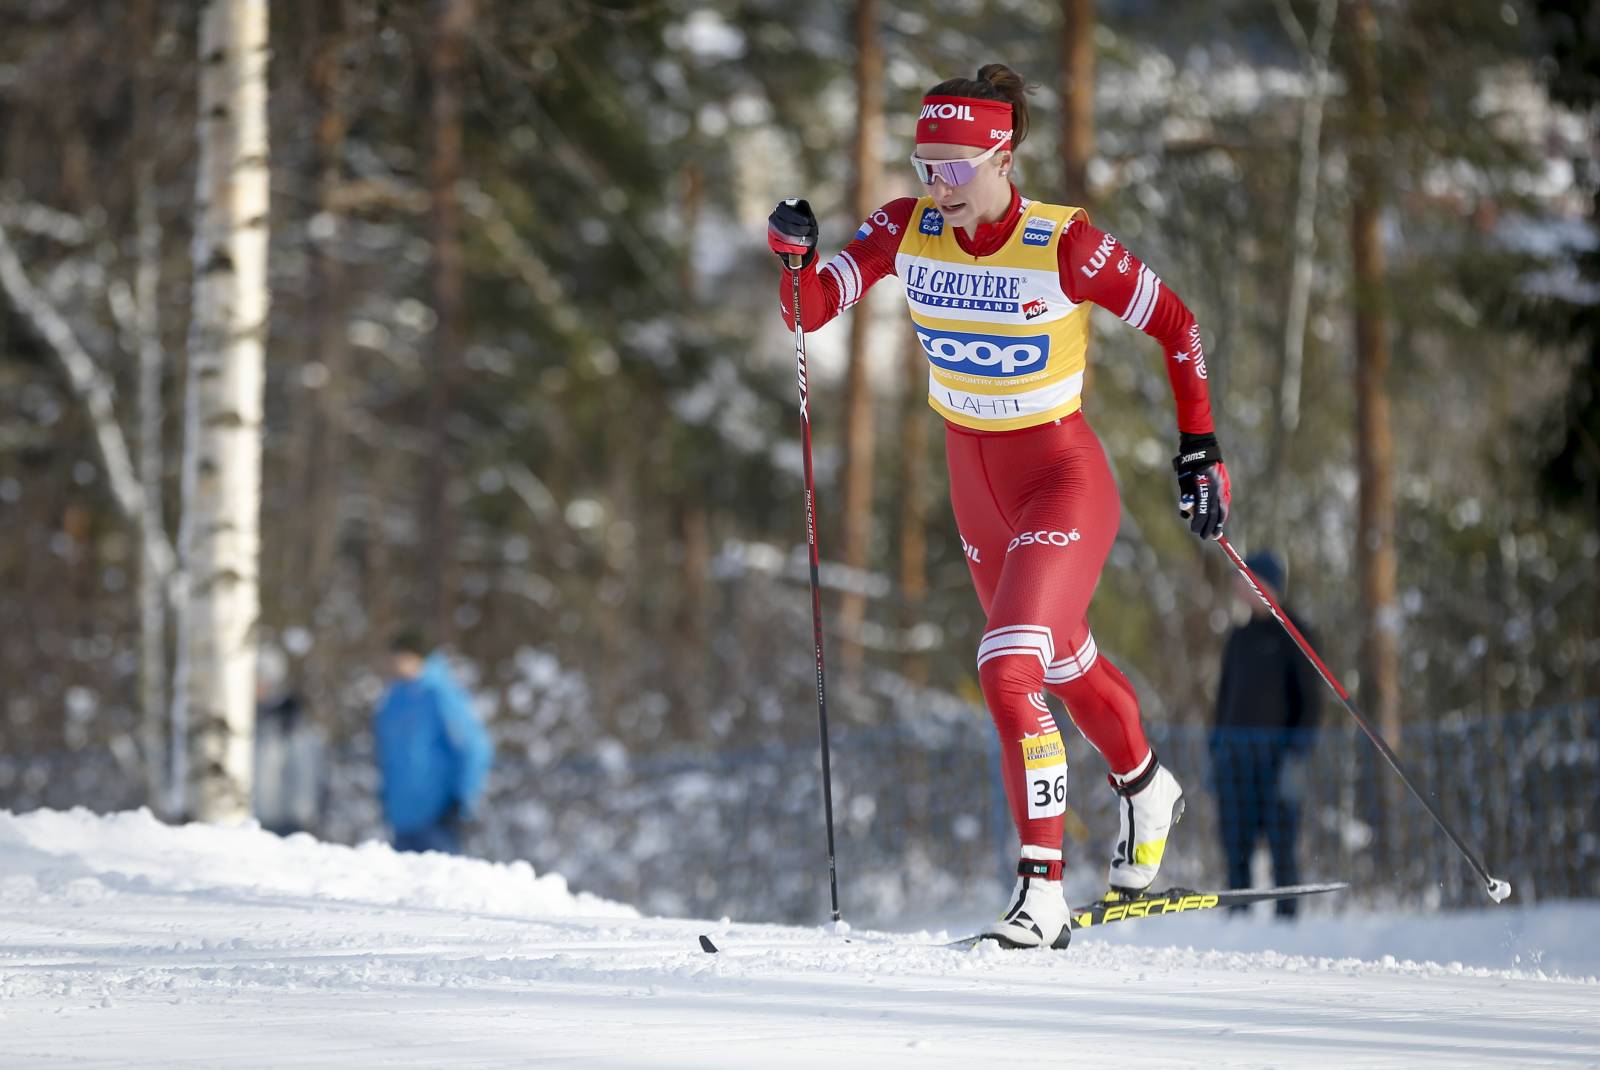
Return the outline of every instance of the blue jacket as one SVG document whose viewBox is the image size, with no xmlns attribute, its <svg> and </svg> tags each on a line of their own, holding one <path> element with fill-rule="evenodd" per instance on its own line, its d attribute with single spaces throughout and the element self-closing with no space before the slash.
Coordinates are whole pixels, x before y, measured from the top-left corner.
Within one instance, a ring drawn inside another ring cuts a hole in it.
<svg viewBox="0 0 1600 1070">
<path fill-rule="evenodd" d="M 426 661 L 422 672 L 415 680 L 398 680 L 391 685 L 378 706 L 374 726 L 377 760 L 382 781 L 381 798 L 386 820 L 398 832 L 412 831 L 436 823 L 453 802 L 458 804 L 464 816 L 472 814 L 480 801 L 493 753 L 493 744 L 473 710 L 469 696 L 452 675 L 442 655 L 433 654 Z"/>
</svg>

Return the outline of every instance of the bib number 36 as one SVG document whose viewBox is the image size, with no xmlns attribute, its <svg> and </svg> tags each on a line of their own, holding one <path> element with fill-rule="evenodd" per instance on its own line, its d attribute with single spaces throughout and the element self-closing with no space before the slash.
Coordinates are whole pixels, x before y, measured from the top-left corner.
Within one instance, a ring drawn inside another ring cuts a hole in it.
<svg viewBox="0 0 1600 1070">
<path fill-rule="evenodd" d="M 1067 792 L 1067 766 L 1065 752 L 1059 732 L 1042 736 L 1025 738 L 1021 740 L 1027 779 L 1029 819 L 1057 817 L 1065 812 Z"/>
<path fill-rule="evenodd" d="M 1030 779 L 1029 818 L 1038 818 L 1058 816 L 1066 811 L 1066 766 L 1058 766 L 1059 772 L 1051 778 L 1046 770 L 1030 771 Z"/>
</svg>

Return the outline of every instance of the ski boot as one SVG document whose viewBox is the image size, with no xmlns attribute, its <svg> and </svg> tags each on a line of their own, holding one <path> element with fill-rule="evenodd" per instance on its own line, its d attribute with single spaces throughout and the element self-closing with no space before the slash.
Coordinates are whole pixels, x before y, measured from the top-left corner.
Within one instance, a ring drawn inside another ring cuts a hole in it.
<svg viewBox="0 0 1600 1070">
<path fill-rule="evenodd" d="M 1108 872 L 1109 899 L 1136 895 L 1151 887 L 1161 864 L 1170 828 L 1180 819 L 1185 806 L 1182 789 L 1175 777 L 1158 761 L 1152 751 L 1144 768 L 1120 785 L 1115 777 L 1107 776 L 1119 797 L 1120 828 Z"/>
<path fill-rule="evenodd" d="M 1045 947 L 1064 950 L 1071 940 L 1070 912 L 1062 888 L 1062 862 L 1059 857 L 1048 859 L 1027 857 L 1033 851 L 1025 845 L 1018 866 L 1018 881 L 1006 913 L 984 931 L 983 936 L 1007 948 L 1018 949 Z"/>
</svg>

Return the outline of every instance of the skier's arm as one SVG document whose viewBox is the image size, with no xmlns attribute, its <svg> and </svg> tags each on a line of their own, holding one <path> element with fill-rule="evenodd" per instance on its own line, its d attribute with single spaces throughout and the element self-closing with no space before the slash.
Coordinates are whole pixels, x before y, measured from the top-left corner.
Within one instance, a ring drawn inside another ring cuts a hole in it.
<svg viewBox="0 0 1600 1070">
<path fill-rule="evenodd" d="M 852 307 L 875 282 L 895 272 L 895 256 L 916 201 L 911 198 L 898 198 L 887 203 L 865 220 L 845 248 L 819 269 L 814 254 L 800 271 L 803 326 L 806 331 L 815 331 L 840 313 Z M 780 310 L 787 326 L 793 330 L 794 320 L 792 307 L 793 273 L 785 263 L 779 283 Z"/>
<path fill-rule="evenodd" d="M 1166 359 L 1167 374 L 1176 402 L 1178 430 L 1184 435 L 1213 435 L 1214 431 L 1207 381 L 1207 368 L 1198 325 L 1181 298 L 1113 236 L 1102 231 L 1080 216 L 1069 223 L 1057 248 L 1062 288 L 1075 302 L 1089 301 L 1107 309 L 1161 343 Z"/>
<path fill-rule="evenodd" d="M 1075 301 L 1090 301 L 1106 308 L 1160 342 L 1166 357 L 1166 370 L 1176 404 L 1179 445 L 1173 464 L 1179 486 L 1179 512 L 1195 535 L 1208 540 L 1221 538 L 1231 499 L 1229 479 L 1215 435 L 1208 390 L 1206 360 L 1197 323 L 1185 304 L 1146 266 L 1112 236 L 1094 227 L 1081 215 L 1069 221 L 1058 247 L 1058 262 L 1063 291 Z"/>
</svg>

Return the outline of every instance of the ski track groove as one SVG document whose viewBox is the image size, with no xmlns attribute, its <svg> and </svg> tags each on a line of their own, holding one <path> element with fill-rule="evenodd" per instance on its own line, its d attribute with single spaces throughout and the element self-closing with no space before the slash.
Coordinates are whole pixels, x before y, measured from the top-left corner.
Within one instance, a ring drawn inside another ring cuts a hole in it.
<svg viewBox="0 0 1600 1070">
<path fill-rule="evenodd" d="M 1482 963 L 1547 962 L 1587 971 L 1600 960 L 1570 953 L 1574 934 L 1595 932 L 1600 911 L 1472 913 L 1395 920 L 1346 914 L 1289 928 L 1248 922 L 1209 926 L 1174 917 L 1080 933 L 1067 952 L 942 949 L 949 932 L 851 932 L 850 942 L 820 929 L 640 918 L 623 906 L 569 895 L 564 884 L 522 869 L 294 843 L 247 830 L 174 829 L 130 815 L 0 815 L 0 1067 L 285 1068 L 601 1066 L 718 1069 L 737 1067 L 969 1067 L 1032 1051 L 1045 1063 L 1124 1064 L 1136 1034 L 1141 1068 L 1298 1066 L 1377 1067 L 1600 1066 L 1600 980 Z M 415 906 L 403 904 L 408 879 L 422 888 Z M 722 951 L 703 953 L 698 934 L 709 934 Z M 1222 948 L 1162 943 L 1211 938 Z M 305 873 L 327 873 L 323 889 Z"/>
</svg>

